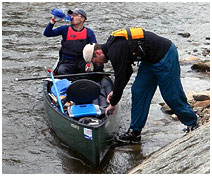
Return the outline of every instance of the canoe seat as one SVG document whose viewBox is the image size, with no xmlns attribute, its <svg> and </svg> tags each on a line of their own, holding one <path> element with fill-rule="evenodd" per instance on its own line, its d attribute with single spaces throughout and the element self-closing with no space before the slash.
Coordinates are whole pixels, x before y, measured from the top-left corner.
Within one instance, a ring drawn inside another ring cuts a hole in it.
<svg viewBox="0 0 212 176">
<path fill-rule="evenodd" d="M 67 101 L 73 101 L 76 105 L 85 104 L 92 104 L 93 100 L 97 99 L 99 97 L 100 93 L 100 86 L 95 82 L 91 80 L 83 79 L 82 79 L 74 82 L 69 86 L 66 92 L 67 94 L 67 98 L 66 96 Z"/>
</svg>

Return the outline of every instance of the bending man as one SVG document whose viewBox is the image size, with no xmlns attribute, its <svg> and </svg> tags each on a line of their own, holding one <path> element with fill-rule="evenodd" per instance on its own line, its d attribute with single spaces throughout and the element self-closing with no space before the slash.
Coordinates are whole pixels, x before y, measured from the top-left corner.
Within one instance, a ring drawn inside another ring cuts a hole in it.
<svg viewBox="0 0 212 176">
<path fill-rule="evenodd" d="M 188 126 L 188 130 L 192 130 L 198 127 L 196 115 L 188 103 L 180 79 L 180 67 L 178 59 L 178 53 L 174 44 L 169 40 L 148 31 L 146 31 L 141 28 L 126 28 L 126 29 L 114 31 L 105 44 L 100 44 L 86 45 L 83 51 L 84 58 L 88 62 L 92 62 L 98 65 L 108 62 L 109 59 L 115 72 L 115 81 L 113 91 L 109 94 L 107 99 L 110 103 L 106 110 L 106 115 L 108 115 L 108 111 L 114 111 L 116 105 L 120 100 L 124 89 L 129 80 L 131 75 L 133 72 L 132 65 L 134 61 L 141 61 L 137 75 L 131 89 L 132 93 L 131 122 L 128 131 L 119 137 L 120 140 L 125 141 L 139 141 L 141 137 L 140 134 L 142 129 L 145 125 L 149 111 L 151 101 L 156 90 L 157 86 L 159 86 L 163 99 L 178 117 L 181 123 Z"/>
</svg>

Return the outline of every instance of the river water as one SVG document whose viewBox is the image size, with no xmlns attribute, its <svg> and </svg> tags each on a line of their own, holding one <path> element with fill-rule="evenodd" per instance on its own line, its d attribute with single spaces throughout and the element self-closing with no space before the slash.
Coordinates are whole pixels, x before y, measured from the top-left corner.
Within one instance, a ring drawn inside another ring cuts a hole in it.
<svg viewBox="0 0 212 176">
<path fill-rule="evenodd" d="M 13 82 L 16 77 L 21 78 L 42 76 L 46 74 L 46 67 L 51 68 L 57 59 L 61 37 L 51 38 L 46 38 L 42 34 L 51 17 L 50 12 L 52 8 L 69 8 L 82 7 L 87 11 L 88 19 L 85 25 L 93 30 L 97 37 L 98 43 L 103 43 L 112 31 L 121 28 L 129 26 L 141 26 L 146 29 L 168 38 L 174 42 L 178 48 L 180 59 L 193 56 L 198 57 L 202 60 L 208 60 L 210 56 L 203 56 L 202 51 L 206 48 L 210 48 L 210 27 L 210 4 L 206 2 L 202 3 L 192 2 L 183 3 L 151 2 L 153 3 L 141 2 L 124 3 L 120 2 L 79 2 L 75 3 L 71 2 L 67 3 L 19 2 L 3 2 L 2 7 L 2 111 L 2 170 L 4 174 L 75 174 L 101 173 L 108 174 L 116 173 L 120 174 L 125 173 L 142 161 L 145 157 L 176 139 L 184 135 L 182 131 L 184 127 L 180 122 L 172 120 L 169 116 L 161 111 L 159 103 L 163 102 L 159 91 L 157 91 L 152 101 L 150 112 L 146 125 L 142 132 L 142 136 L 141 145 L 122 146 L 111 149 L 101 165 L 95 169 L 90 168 L 89 164 L 73 151 L 63 144 L 49 127 L 45 117 L 45 111 L 43 106 L 42 93 L 42 81 Z M 203 91 L 210 88 L 208 76 L 201 73 L 196 73 L 190 69 L 191 63 L 182 63 L 181 69 L 182 82 L 186 93 L 191 90 L 198 91 Z M 130 120 L 130 88 L 134 79 L 136 74 L 133 74 L 125 90 L 120 103 L 121 110 L 120 115 L 122 119 L 120 123 L 119 133 L 124 132 L 128 127 Z M 188 39 L 176 34 L 188 31 L 191 35 Z M 112 71 L 110 64 L 106 65 L 106 71 Z M 55 25 L 58 26 L 66 23 L 61 22 Z"/>
</svg>

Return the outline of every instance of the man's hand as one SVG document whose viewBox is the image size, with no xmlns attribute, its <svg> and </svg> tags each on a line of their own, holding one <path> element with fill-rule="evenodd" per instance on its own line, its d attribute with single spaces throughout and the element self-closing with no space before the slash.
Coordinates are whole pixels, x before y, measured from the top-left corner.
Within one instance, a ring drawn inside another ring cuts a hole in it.
<svg viewBox="0 0 212 176">
<path fill-rule="evenodd" d="M 113 91 L 112 91 L 108 94 L 107 99 L 107 103 L 110 103 L 110 100 L 113 94 Z"/>
<path fill-rule="evenodd" d="M 108 116 L 113 114 L 115 110 L 115 106 L 112 106 L 110 103 L 109 106 L 106 108 L 105 113 L 106 117 L 108 117 Z"/>
<path fill-rule="evenodd" d="M 94 70 L 94 68 L 93 63 L 87 63 L 85 67 L 85 71 L 88 72 L 90 72 Z"/>
<path fill-rule="evenodd" d="M 52 16 L 51 21 L 49 21 L 53 24 L 55 24 L 55 23 L 63 20 L 63 18 L 59 18 L 55 16 Z"/>
</svg>

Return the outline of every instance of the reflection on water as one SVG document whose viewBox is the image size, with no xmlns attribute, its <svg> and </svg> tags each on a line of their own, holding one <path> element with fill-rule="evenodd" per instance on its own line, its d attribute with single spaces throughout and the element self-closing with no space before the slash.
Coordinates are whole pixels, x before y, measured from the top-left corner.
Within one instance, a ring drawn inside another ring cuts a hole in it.
<svg viewBox="0 0 212 176">
<path fill-rule="evenodd" d="M 58 173 L 62 174 L 65 173 L 125 173 L 144 159 L 149 154 L 159 149 L 182 135 L 182 125 L 178 122 L 173 121 L 166 115 L 162 113 L 158 104 L 163 101 L 158 91 L 153 99 L 147 123 L 142 132 L 142 136 L 141 145 L 125 146 L 120 146 L 110 150 L 100 167 L 92 170 L 87 162 L 76 153 L 63 144 L 51 130 L 45 118 L 42 96 L 42 81 L 31 81 L 15 83 L 13 78 L 18 78 L 42 76 L 46 74 L 46 67 L 51 68 L 57 60 L 61 37 L 51 38 L 44 37 L 42 33 L 51 18 L 50 11 L 54 8 L 67 7 L 71 8 L 80 7 L 84 8 L 87 12 L 88 18 L 86 26 L 94 30 L 97 37 L 98 42 L 103 43 L 112 31 L 121 28 L 128 26 L 142 26 L 147 30 L 153 31 L 174 41 L 179 50 L 180 59 L 193 55 L 199 57 L 203 60 L 209 58 L 201 55 L 202 48 L 208 47 L 203 43 L 206 43 L 205 38 L 209 36 L 209 3 L 142 3 L 136 2 L 128 3 L 106 2 L 95 2 L 77 3 L 71 2 L 57 3 L 53 2 L 49 3 L 36 2 L 14 3 L 4 2 L 2 5 L 2 71 L 3 75 L 2 98 L 2 107 L 3 113 L 2 124 L 2 135 L 3 139 L 2 144 L 2 163 L 3 173 L 7 174 Z M 198 91 L 209 88 L 209 79 L 188 71 L 188 66 L 182 66 L 182 73 L 185 90 L 193 89 Z M 128 127 L 130 118 L 130 87 L 135 77 L 135 73 L 131 79 L 124 92 L 120 105 L 122 110 L 119 114 L 122 119 L 120 123 L 120 133 L 125 131 Z M 179 32 L 187 32 L 191 33 L 190 39 L 183 38 L 176 34 Z M 190 41 L 199 42 L 198 46 L 191 45 Z M 107 70 L 112 70 L 109 64 L 105 66 Z M 58 26 L 64 24 L 64 21 L 55 25 Z M 192 52 L 195 48 L 198 52 Z"/>
</svg>

